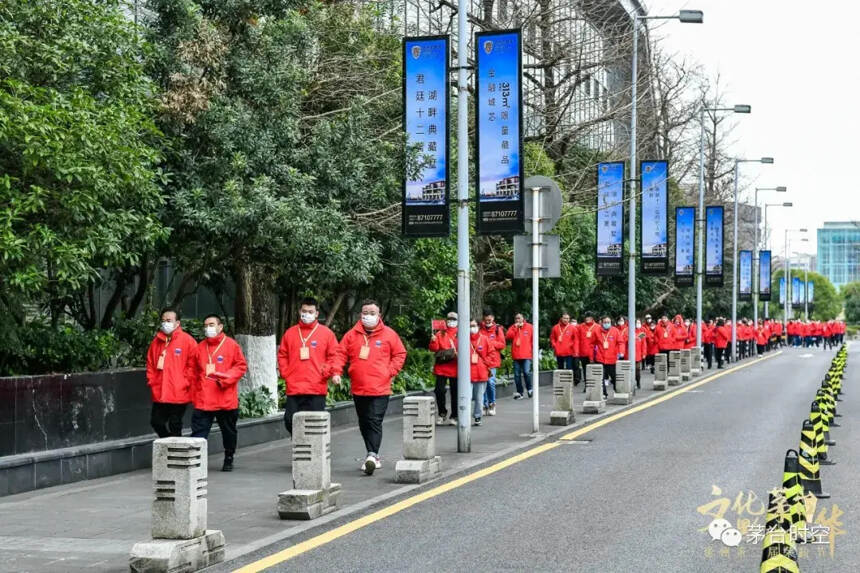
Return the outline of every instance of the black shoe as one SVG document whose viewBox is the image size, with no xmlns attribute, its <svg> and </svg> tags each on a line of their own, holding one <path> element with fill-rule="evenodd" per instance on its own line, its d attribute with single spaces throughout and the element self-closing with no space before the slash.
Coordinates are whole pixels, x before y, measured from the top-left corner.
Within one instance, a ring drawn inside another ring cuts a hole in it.
<svg viewBox="0 0 860 573">
<path fill-rule="evenodd" d="M 233 470 L 233 457 L 232 455 L 230 456 L 225 456 L 221 471 L 226 472 L 232 472 Z"/>
</svg>

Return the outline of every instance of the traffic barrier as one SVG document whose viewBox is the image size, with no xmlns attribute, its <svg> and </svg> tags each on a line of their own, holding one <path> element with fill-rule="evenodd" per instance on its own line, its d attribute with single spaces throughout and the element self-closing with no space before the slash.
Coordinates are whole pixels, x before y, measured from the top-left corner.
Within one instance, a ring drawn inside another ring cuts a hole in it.
<svg viewBox="0 0 860 573">
<path fill-rule="evenodd" d="M 668 380 L 668 359 L 667 354 L 659 353 L 654 356 L 655 368 L 653 387 L 655 391 L 667 390 Z"/>
<path fill-rule="evenodd" d="M 403 398 L 403 459 L 398 461 L 395 465 L 395 483 L 422 483 L 439 476 L 441 472 L 441 458 L 435 453 L 435 428 L 436 406 L 435 397 L 414 396 Z M 562 371 L 570 374 L 572 391 L 572 379 L 573 373 L 569 371 Z"/>
<path fill-rule="evenodd" d="M 606 403 L 603 396 L 603 364 L 588 364 L 586 367 L 586 396 L 583 405 L 583 413 L 601 413 L 605 411 Z"/>
<path fill-rule="evenodd" d="M 568 425 L 575 420 L 574 408 L 573 391 L 574 383 L 573 372 L 569 370 L 553 370 L 553 409 L 550 414 L 550 424 L 564 426 Z"/>
<path fill-rule="evenodd" d="M 690 349 L 682 349 L 680 352 L 680 376 L 682 381 L 689 381 L 692 376 L 692 358 Z"/>
<path fill-rule="evenodd" d="M 787 509 L 786 499 L 782 490 L 778 490 L 769 494 L 767 517 L 760 569 L 760 573 L 799 573 L 799 567 L 797 563 L 797 553 L 795 543 L 790 533 L 791 525 L 786 509 Z"/>
<path fill-rule="evenodd" d="M 783 485 L 784 493 L 789 506 L 789 514 L 795 540 L 804 541 L 806 536 L 806 511 L 803 499 L 803 488 L 800 477 L 800 468 L 799 455 L 796 450 L 790 449 L 786 452 L 784 464 Z"/>
<path fill-rule="evenodd" d="M 681 355 L 680 351 L 670 351 L 668 361 L 668 386 L 675 386 L 680 385 L 681 381 L 680 359 Z"/>
<path fill-rule="evenodd" d="M 809 419 L 812 422 L 815 433 L 815 442 L 818 458 L 820 465 L 834 465 L 834 462 L 828 460 L 828 445 L 824 442 L 823 425 L 820 409 L 817 401 L 813 401 L 811 407 Z"/>
<path fill-rule="evenodd" d="M 613 395 L 609 400 L 609 404 L 622 405 L 627 405 L 632 404 L 633 400 L 634 386 L 634 380 L 632 366 L 632 362 L 625 360 L 619 360 L 616 365 L 616 390 Z"/>
<path fill-rule="evenodd" d="M 830 497 L 830 494 L 823 493 L 820 475 L 820 466 L 818 458 L 818 451 L 814 426 L 811 421 L 807 419 L 803 423 L 799 450 L 800 454 L 799 458 L 800 474 L 801 482 L 805 493 L 811 493 L 817 497 L 822 499 Z"/>
<path fill-rule="evenodd" d="M 696 346 L 691 349 L 691 373 L 693 377 L 699 376 L 702 371 L 702 350 L 700 346 Z"/>
<path fill-rule="evenodd" d="M 816 394 L 816 402 L 818 403 L 821 414 L 821 418 L 824 441 L 827 446 L 832 446 L 837 445 L 835 441 L 831 440 L 830 435 L 830 428 L 832 416 L 831 405 L 825 390 L 823 389 L 819 389 Z"/>
</svg>

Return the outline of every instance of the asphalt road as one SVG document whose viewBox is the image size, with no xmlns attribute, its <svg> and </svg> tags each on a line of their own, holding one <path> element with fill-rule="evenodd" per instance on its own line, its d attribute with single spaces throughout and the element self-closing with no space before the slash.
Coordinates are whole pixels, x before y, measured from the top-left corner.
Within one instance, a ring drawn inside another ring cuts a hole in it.
<svg viewBox="0 0 860 573">
<path fill-rule="evenodd" d="M 642 411 L 632 413 L 528 459 L 455 488 L 301 554 L 272 568 L 277 571 L 492 571 L 758 571 L 762 546 L 746 536 L 739 547 L 727 547 L 706 532 L 714 507 L 724 506 L 726 519 L 745 532 L 745 523 L 763 523 L 767 491 L 781 484 L 785 449 L 798 447 L 801 425 L 833 353 L 790 349 L 785 353 L 723 376 Z M 830 545 L 809 545 L 802 547 L 801 571 L 860 571 L 860 555 L 852 550 L 860 541 L 855 521 L 860 515 L 860 484 L 856 477 L 860 462 L 860 390 L 860 357 L 849 355 L 844 401 L 839 403 L 841 428 L 832 429 L 834 466 L 822 468 L 823 485 L 833 498 L 819 502 L 815 517 L 828 518 L 842 510 L 832 557 Z M 320 531 L 259 552 L 231 566 L 247 563 L 317 535 Z"/>
</svg>

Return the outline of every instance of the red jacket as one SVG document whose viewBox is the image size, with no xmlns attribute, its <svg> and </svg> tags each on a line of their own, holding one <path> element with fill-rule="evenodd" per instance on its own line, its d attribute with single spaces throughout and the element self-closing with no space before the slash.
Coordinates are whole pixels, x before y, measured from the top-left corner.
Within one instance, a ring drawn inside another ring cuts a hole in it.
<svg viewBox="0 0 860 573">
<path fill-rule="evenodd" d="M 619 333 L 618 349 L 618 354 L 621 354 L 623 360 L 628 360 L 628 352 L 629 332 L 628 325 L 624 323 L 624 326 L 620 327 L 616 327 Z"/>
<path fill-rule="evenodd" d="M 456 357 L 457 345 L 457 333 L 458 329 L 456 328 L 449 328 L 445 331 L 436 332 L 431 339 L 429 345 L 429 350 L 434 353 L 439 350 L 454 349 Z M 458 374 L 457 369 L 457 358 L 448 362 L 434 364 L 433 371 L 435 375 L 450 378 L 457 378 Z"/>
<path fill-rule="evenodd" d="M 332 368 L 332 374 L 340 373 L 348 362 L 349 366 L 348 372 L 351 382 L 351 391 L 353 395 L 364 396 L 382 396 L 391 394 L 391 381 L 400 371 L 405 363 L 407 352 L 401 340 L 394 330 L 386 326 L 381 321 L 372 331 L 367 332 L 360 321 L 345 334 L 339 345 L 335 361 Z M 362 349 L 367 345 L 367 358 L 362 359 Z"/>
<path fill-rule="evenodd" d="M 761 326 L 756 329 L 756 344 L 762 346 L 766 345 L 769 339 L 768 332 L 768 328 Z"/>
<path fill-rule="evenodd" d="M 282 338 L 278 352 L 278 367 L 280 375 L 285 381 L 285 395 L 326 395 L 328 390 L 327 380 L 330 376 L 331 364 L 336 358 L 338 342 L 334 333 L 326 326 L 316 321 L 311 324 L 298 323 L 287 329 Z M 302 347 L 306 348 L 307 358 L 302 359 Z"/>
<path fill-rule="evenodd" d="M 731 339 L 731 330 L 729 326 L 724 325 L 715 328 L 714 335 L 714 343 L 716 348 L 721 349 L 725 349 Z"/>
<path fill-rule="evenodd" d="M 470 353 L 471 379 L 472 383 L 485 382 L 489 379 L 489 368 L 486 361 L 490 350 L 490 341 L 479 330 L 478 334 L 470 334 Z"/>
<path fill-rule="evenodd" d="M 702 340 L 703 344 L 714 344 L 715 326 L 709 323 L 705 323 L 702 327 Z"/>
<path fill-rule="evenodd" d="M 653 356 L 659 353 L 659 347 L 657 338 L 656 333 L 656 324 L 653 330 L 650 325 L 645 328 L 646 334 L 646 338 L 647 356 Z"/>
<path fill-rule="evenodd" d="M 490 348 L 486 361 L 488 368 L 497 368 L 501 366 L 501 356 L 500 351 L 506 348 L 505 332 L 502 326 L 494 323 L 489 327 L 482 323 L 479 331 L 488 339 Z"/>
<path fill-rule="evenodd" d="M 655 335 L 657 340 L 658 349 L 661 351 L 670 350 L 674 350 L 676 338 L 675 327 L 671 322 L 666 322 L 665 325 L 662 321 L 658 323 L 655 331 Z"/>
<path fill-rule="evenodd" d="M 506 339 L 511 341 L 512 345 L 512 358 L 515 360 L 532 359 L 533 355 L 532 350 L 532 342 L 534 334 L 532 324 L 525 322 L 521 328 L 513 325 L 509 328 L 506 334 Z"/>
<path fill-rule="evenodd" d="M 160 329 L 155 336 L 148 349 L 146 362 L 146 375 L 153 402 L 162 403 L 185 404 L 191 401 L 191 387 L 195 373 L 194 366 L 195 362 L 194 357 L 198 343 L 178 326 L 169 338 Z M 157 368 L 159 358 L 163 355 L 163 371 Z"/>
<path fill-rule="evenodd" d="M 691 349 L 696 346 L 696 342 L 697 326 L 695 322 L 691 322 L 689 329 L 687 331 L 687 336 L 684 348 L 687 349 Z"/>
<path fill-rule="evenodd" d="M 550 341 L 556 357 L 566 357 L 575 356 L 578 350 L 577 327 L 571 324 L 563 325 L 559 322 L 552 328 L 550 336 Z"/>
<path fill-rule="evenodd" d="M 594 360 L 594 347 L 596 343 L 596 338 L 599 332 L 603 328 L 596 322 L 594 321 L 589 324 L 584 322 L 578 326 L 579 357 L 587 358 L 590 362 Z"/>
<path fill-rule="evenodd" d="M 647 330 L 644 326 L 638 328 L 635 330 L 636 336 L 636 354 L 635 361 L 638 362 L 642 361 L 646 355 L 647 351 Z"/>
<path fill-rule="evenodd" d="M 673 350 L 682 350 L 685 346 L 687 335 L 687 329 L 682 316 L 680 314 L 675 316 L 673 323 L 675 335 L 675 342 Z"/>
<path fill-rule="evenodd" d="M 604 364 L 612 365 L 616 363 L 621 352 L 620 340 L 621 336 L 617 328 L 613 326 L 606 330 L 601 329 L 596 334 L 595 361 Z"/>
<path fill-rule="evenodd" d="M 236 341 L 222 333 L 219 337 L 205 339 L 197 346 L 193 392 L 193 404 L 196 409 L 207 411 L 226 410 L 234 410 L 238 408 L 238 383 L 247 370 L 247 364 L 240 346 Z"/>
</svg>

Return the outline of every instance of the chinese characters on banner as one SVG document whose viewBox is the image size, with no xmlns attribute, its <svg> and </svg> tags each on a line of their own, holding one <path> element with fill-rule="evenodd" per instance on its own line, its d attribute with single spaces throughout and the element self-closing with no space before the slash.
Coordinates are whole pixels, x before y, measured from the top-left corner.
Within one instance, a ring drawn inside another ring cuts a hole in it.
<svg viewBox="0 0 860 573">
<path fill-rule="evenodd" d="M 814 304 L 814 282 L 810 280 L 806 282 L 806 290 L 807 302 L 810 306 Z"/>
<path fill-rule="evenodd" d="M 771 301 L 771 273 L 772 255 L 770 250 L 765 250 L 763 251 L 759 251 L 759 299 L 762 301 Z"/>
<path fill-rule="evenodd" d="M 692 286 L 694 281 L 694 248 L 695 226 L 695 215 L 696 209 L 692 207 L 676 207 L 675 212 L 675 283 L 679 286 Z"/>
<path fill-rule="evenodd" d="M 405 38 L 403 42 L 403 95 L 404 99 L 403 120 L 407 137 L 407 148 L 417 148 L 419 169 L 408 166 L 403 181 L 402 231 L 404 235 L 415 237 L 449 236 L 449 132 L 448 128 L 449 96 L 448 78 L 449 74 L 449 37 Z"/>
<path fill-rule="evenodd" d="M 738 296 L 739 300 L 748 301 L 752 299 L 752 251 L 748 250 L 741 250 L 738 255 L 739 257 L 739 285 Z"/>
<path fill-rule="evenodd" d="M 668 269 L 668 194 L 667 190 L 668 172 L 668 161 L 644 161 L 640 162 L 642 211 L 641 215 L 641 269 L 644 274 L 665 274 Z"/>
<path fill-rule="evenodd" d="M 791 284 L 792 307 L 796 308 L 800 308 L 803 304 L 803 299 L 804 295 L 802 283 L 801 279 L 798 276 L 792 277 Z"/>
<path fill-rule="evenodd" d="M 519 233 L 523 232 L 523 191 L 521 83 L 521 32 L 516 30 L 475 33 L 476 64 L 477 170 L 477 206 L 476 225 L 478 234 L 498 234 Z"/>
<path fill-rule="evenodd" d="M 779 304 L 785 304 L 786 300 L 786 280 L 784 276 L 779 279 Z"/>
<path fill-rule="evenodd" d="M 724 239 L 724 208 L 721 206 L 707 206 L 705 215 L 706 231 L 705 286 L 723 286 L 723 263 L 724 255 L 723 251 Z"/>
<path fill-rule="evenodd" d="M 598 163 L 597 182 L 597 232 L 596 275 L 601 276 L 617 275 L 622 273 L 622 251 L 624 234 L 623 193 L 625 166 L 623 162 Z"/>
</svg>

